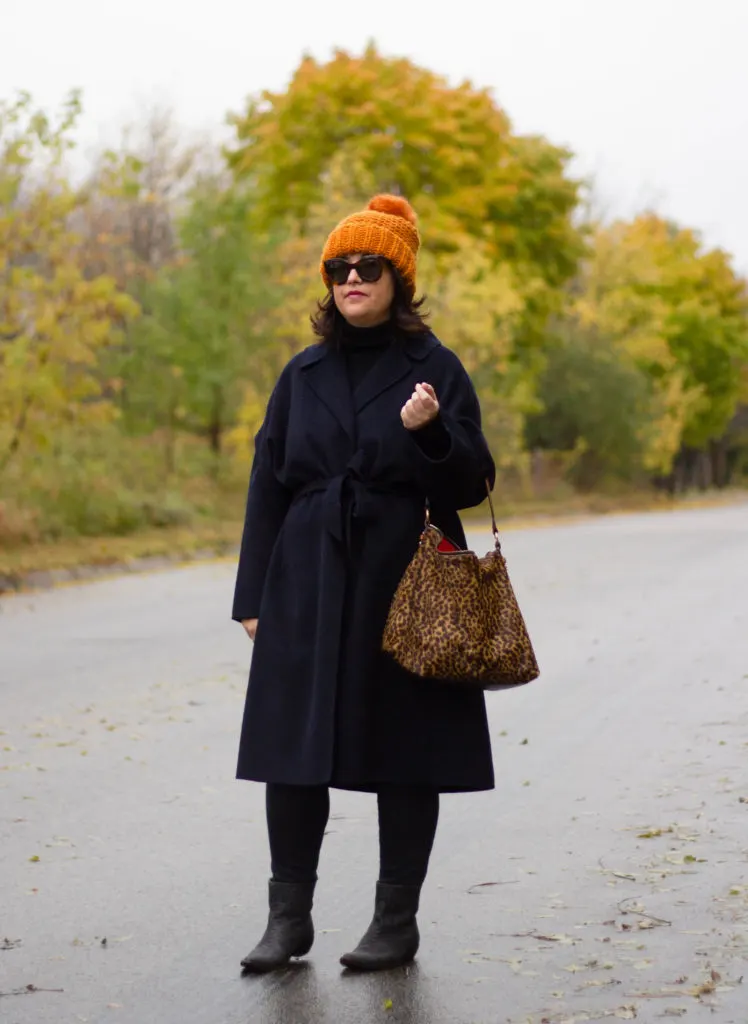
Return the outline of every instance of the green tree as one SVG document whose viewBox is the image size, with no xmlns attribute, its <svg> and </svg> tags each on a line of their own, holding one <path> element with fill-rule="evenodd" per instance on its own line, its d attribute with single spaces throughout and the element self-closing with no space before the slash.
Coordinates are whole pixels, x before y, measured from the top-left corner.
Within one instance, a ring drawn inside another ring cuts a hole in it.
<svg viewBox="0 0 748 1024">
<path fill-rule="evenodd" d="M 226 188 L 220 179 L 208 178 L 195 189 L 188 213 L 179 225 L 180 257 L 175 265 L 163 269 L 143 294 L 147 313 L 131 333 L 130 344 L 119 369 L 123 382 L 122 399 L 127 427 L 141 431 L 165 427 L 170 462 L 177 430 L 205 437 L 214 455 L 221 454 L 225 433 L 234 427 L 248 377 L 266 377 L 267 318 L 277 298 L 273 282 L 275 240 L 258 234 L 249 226 L 253 200 L 247 188 Z"/>
<path fill-rule="evenodd" d="M 528 417 L 525 434 L 528 447 L 577 453 L 571 465 L 571 482 L 587 490 L 613 479 L 631 481 L 641 476 L 644 452 L 656 422 L 656 407 L 651 380 L 622 348 L 592 328 L 583 328 L 573 320 L 558 327 L 556 343 L 549 352 L 546 365 L 539 381 L 538 397 L 543 409 Z"/>
</svg>

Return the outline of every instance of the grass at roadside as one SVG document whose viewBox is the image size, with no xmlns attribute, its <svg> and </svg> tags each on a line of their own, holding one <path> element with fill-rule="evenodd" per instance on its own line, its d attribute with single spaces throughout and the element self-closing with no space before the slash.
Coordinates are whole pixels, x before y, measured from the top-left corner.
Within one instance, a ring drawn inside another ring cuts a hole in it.
<svg viewBox="0 0 748 1024">
<path fill-rule="evenodd" d="M 241 523 L 228 521 L 173 528 L 148 530 L 124 537 L 72 538 L 61 541 L 19 546 L 9 549 L 0 549 L 0 590 L 22 585 L 25 578 L 34 573 L 77 569 L 84 566 L 100 567 L 126 565 L 141 559 L 163 558 L 178 561 L 227 553 L 235 549 L 241 536 Z"/>
<path fill-rule="evenodd" d="M 576 494 L 539 500 L 525 499 L 503 502 L 494 498 L 497 520 L 515 526 L 531 522 L 535 519 L 549 519 L 634 512 L 652 512 L 735 504 L 748 500 L 748 489 L 734 488 L 733 489 L 693 492 L 673 497 L 654 491 L 629 492 L 616 495 L 608 495 L 600 493 Z M 465 519 L 489 517 L 487 503 L 479 509 L 460 514 Z"/>
<path fill-rule="evenodd" d="M 200 522 L 189 526 L 145 530 L 125 537 L 73 538 L 62 541 L 21 545 L 0 549 L 0 591 L 20 588 L 35 574 L 80 570 L 84 567 L 111 567 L 113 571 L 141 560 L 160 559 L 178 562 L 233 553 L 237 548 L 241 534 L 241 522 L 236 520 Z M 562 500 L 496 502 L 496 512 L 500 525 L 512 527 L 561 518 L 640 511 L 665 511 L 748 501 L 748 491 L 732 490 L 688 495 L 676 499 L 645 493 L 613 497 L 593 494 L 569 497 Z M 483 506 L 465 514 L 466 524 L 488 524 L 488 509 Z"/>
</svg>

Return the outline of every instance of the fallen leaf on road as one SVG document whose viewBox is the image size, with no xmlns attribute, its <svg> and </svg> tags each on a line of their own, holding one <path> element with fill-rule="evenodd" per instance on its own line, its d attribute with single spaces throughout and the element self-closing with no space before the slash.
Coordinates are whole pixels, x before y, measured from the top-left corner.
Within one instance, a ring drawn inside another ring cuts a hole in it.
<svg viewBox="0 0 748 1024">
<path fill-rule="evenodd" d="M 7 991 L 0 991 L 0 997 L 31 994 L 39 992 L 48 993 L 63 993 L 65 989 L 59 988 L 52 989 L 38 987 L 33 984 L 27 984 L 25 987 Z"/>
<path fill-rule="evenodd" d="M 546 943 L 551 942 L 563 945 L 573 945 L 578 944 L 583 940 L 564 934 L 551 934 L 539 933 L 535 931 L 520 933 L 491 933 L 498 937 L 525 938 L 530 938 L 536 941 Z"/>
<path fill-rule="evenodd" d="M 500 881 L 477 883 L 471 886 L 467 891 L 468 894 L 476 894 L 478 890 L 485 889 L 491 887 L 509 884 L 515 884 L 517 880 L 512 880 L 510 881 Z"/>
<path fill-rule="evenodd" d="M 636 1006 L 624 1006 L 614 1010 L 590 1011 L 578 1011 L 569 1015 L 569 1011 L 560 1011 L 550 1016 L 546 1015 L 541 1018 L 540 1024 L 583 1024 L 583 1022 L 592 1022 L 608 1018 L 627 1019 L 637 1019 L 637 1013 Z"/>
<path fill-rule="evenodd" d="M 570 973 L 575 973 L 587 970 L 613 970 L 614 964 L 610 962 L 601 963 L 594 959 L 582 965 L 576 964 L 572 964 L 564 968 L 564 970 Z"/>
<path fill-rule="evenodd" d="M 630 914 L 641 917 L 653 923 L 653 926 L 657 925 L 662 926 L 671 926 L 672 922 L 652 915 L 645 912 L 644 908 L 641 904 L 637 903 L 631 906 L 623 906 L 631 902 L 632 898 L 627 898 L 618 902 L 618 907 L 622 914 Z M 625 924 L 621 926 L 623 930 L 630 930 L 631 926 Z"/>
<path fill-rule="evenodd" d="M 688 994 L 693 996 L 696 998 L 700 998 L 705 995 L 710 995 L 714 993 L 716 989 L 716 985 L 714 981 L 710 979 L 688 990 Z"/>
</svg>

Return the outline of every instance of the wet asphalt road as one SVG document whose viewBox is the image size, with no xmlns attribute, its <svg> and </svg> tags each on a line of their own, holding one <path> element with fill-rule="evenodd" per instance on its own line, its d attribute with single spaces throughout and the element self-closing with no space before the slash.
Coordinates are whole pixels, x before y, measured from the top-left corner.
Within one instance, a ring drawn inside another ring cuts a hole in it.
<svg viewBox="0 0 748 1024">
<path fill-rule="evenodd" d="M 232 780 L 250 645 L 229 617 L 234 565 L 212 564 L 2 599 L 0 613 L 0 1018 L 6 1024 L 355 1024 L 381 1021 L 414 1024 L 536 1024 L 611 1019 L 710 1021 L 747 1024 L 748 1004 L 748 506 L 658 515 L 619 517 L 506 534 L 505 549 L 544 674 L 523 691 L 489 694 L 498 786 L 491 794 L 447 797 L 421 913 L 423 944 L 417 967 L 374 977 L 345 976 L 336 961 L 368 924 L 376 875 L 375 799 L 365 795 L 335 793 L 315 912 L 319 936 L 307 964 L 264 978 L 241 977 L 237 965 L 264 927 L 267 863 L 262 788 Z M 485 550 L 491 537 L 478 532 L 471 541 Z"/>
</svg>

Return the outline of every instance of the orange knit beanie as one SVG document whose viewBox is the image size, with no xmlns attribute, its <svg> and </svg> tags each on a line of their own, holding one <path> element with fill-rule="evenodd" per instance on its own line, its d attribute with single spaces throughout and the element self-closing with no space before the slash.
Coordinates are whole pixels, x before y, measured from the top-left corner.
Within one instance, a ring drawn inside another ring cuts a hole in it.
<svg viewBox="0 0 748 1024">
<path fill-rule="evenodd" d="M 371 199 L 366 209 L 351 215 L 340 222 L 327 239 L 322 255 L 321 274 L 328 289 L 332 285 L 324 269 L 324 260 L 356 253 L 378 255 L 386 258 L 399 270 L 411 297 L 415 292 L 416 259 L 420 243 L 416 213 L 406 199 L 398 196 L 382 194 Z"/>
</svg>

